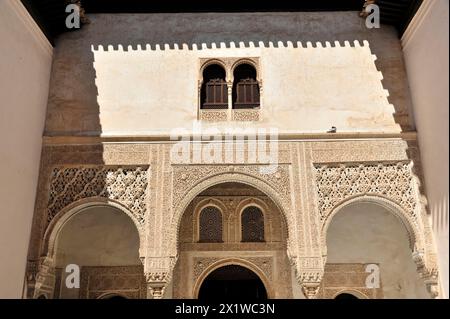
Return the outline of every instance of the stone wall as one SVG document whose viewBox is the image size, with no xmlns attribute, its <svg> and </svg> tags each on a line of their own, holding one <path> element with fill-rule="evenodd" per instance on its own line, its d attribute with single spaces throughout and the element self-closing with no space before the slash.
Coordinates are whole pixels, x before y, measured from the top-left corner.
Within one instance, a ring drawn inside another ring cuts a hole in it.
<svg viewBox="0 0 450 319">
<path fill-rule="evenodd" d="M 323 133 L 335 125 L 339 132 L 399 132 L 410 128 L 408 116 L 410 101 L 401 48 L 395 29 L 384 25 L 379 29 L 367 29 L 357 12 L 327 12 L 313 13 L 301 12 L 297 13 L 255 13 L 151 14 L 89 15 L 90 23 L 77 32 L 64 34 L 57 40 L 53 65 L 46 129 L 46 135 L 168 135 L 174 127 L 192 130 L 192 122 L 200 117 L 198 95 L 202 63 L 214 58 L 238 60 L 242 58 L 258 59 L 257 69 L 262 89 L 262 100 L 259 114 L 249 116 L 255 121 L 244 124 L 251 127 L 277 127 L 283 133 Z M 219 127 L 244 125 L 230 119 L 229 123 L 213 123 Z M 232 79 L 232 65 L 226 77 Z M 231 118 L 241 118 L 243 114 L 236 114 Z"/>
</svg>

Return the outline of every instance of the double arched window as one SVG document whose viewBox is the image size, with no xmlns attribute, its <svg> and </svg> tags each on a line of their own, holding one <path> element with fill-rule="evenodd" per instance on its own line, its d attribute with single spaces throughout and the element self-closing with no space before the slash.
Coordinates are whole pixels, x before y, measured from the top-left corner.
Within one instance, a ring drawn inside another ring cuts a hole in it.
<svg viewBox="0 0 450 319">
<path fill-rule="evenodd" d="M 223 66 L 215 63 L 211 64 L 204 68 L 202 75 L 203 79 L 200 96 L 201 101 L 200 106 L 201 109 L 227 109 L 229 104 L 228 102 L 231 98 L 233 109 L 245 109 L 258 108 L 260 105 L 260 89 L 256 70 L 253 65 L 246 63 L 242 63 L 235 67 L 233 71 L 233 81 L 231 95 L 228 94 L 227 73 Z"/>
<path fill-rule="evenodd" d="M 242 242 L 265 242 L 264 235 L 264 216 L 262 212 L 258 207 L 254 206 L 249 206 L 244 209 L 241 216 L 241 220 Z"/>
<path fill-rule="evenodd" d="M 222 215 L 221 211 L 217 208 L 213 206 L 209 206 L 202 209 L 200 213 L 199 222 L 199 242 L 223 242 L 222 235 L 223 230 L 222 223 Z"/>
<path fill-rule="evenodd" d="M 223 218 L 221 210 L 214 206 L 206 206 L 199 212 L 199 243 L 218 243 L 223 242 Z M 260 208 L 256 206 L 247 206 L 242 212 L 240 217 L 241 221 L 241 242 L 265 242 L 265 228 L 264 215 Z"/>
</svg>

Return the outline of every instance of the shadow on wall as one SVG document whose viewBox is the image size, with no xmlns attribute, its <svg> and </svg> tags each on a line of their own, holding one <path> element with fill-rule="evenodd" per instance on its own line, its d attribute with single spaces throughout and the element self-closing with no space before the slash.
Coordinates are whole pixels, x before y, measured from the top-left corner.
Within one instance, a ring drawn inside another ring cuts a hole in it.
<svg viewBox="0 0 450 319">
<path fill-rule="evenodd" d="M 208 55 L 211 50 L 220 49 L 217 56 L 226 56 L 228 49 L 258 49 L 267 48 L 305 51 L 314 50 L 324 52 L 354 48 L 366 50 L 368 55 L 372 55 L 371 65 L 366 64 L 368 74 L 378 73 L 378 83 L 373 81 L 365 82 L 363 73 L 357 81 L 362 84 L 354 86 L 355 93 L 362 95 L 367 91 L 367 99 L 356 101 L 361 104 L 368 104 L 375 100 L 385 100 L 384 105 L 391 105 L 395 122 L 404 131 L 412 130 L 408 115 L 410 104 L 401 48 L 394 27 L 384 26 L 380 29 L 367 29 L 363 20 L 354 12 L 314 13 L 301 12 L 297 13 L 243 13 L 159 14 L 99 14 L 89 16 L 91 22 L 80 31 L 66 34 L 56 41 L 55 53 L 46 129 L 45 135 L 100 135 L 102 130 L 99 116 L 112 118 L 120 107 L 137 105 L 145 100 L 151 104 L 159 105 L 167 100 L 173 101 L 172 114 L 175 119 L 180 112 L 179 102 L 175 96 L 159 96 L 157 92 L 148 92 L 150 86 L 140 77 L 130 76 L 127 72 L 134 67 L 126 62 L 140 52 L 156 53 L 160 52 L 190 54 L 203 51 L 201 55 Z M 330 108 L 331 100 L 337 99 L 335 107 L 347 111 L 339 99 L 340 93 L 335 87 L 326 87 L 326 82 L 323 86 L 327 94 L 322 94 L 322 99 L 330 101 L 325 107 Z M 121 65 L 127 70 L 126 77 L 115 70 L 103 68 L 100 72 L 97 65 L 99 58 Z M 164 67 L 171 56 L 160 58 L 151 68 L 146 60 L 141 61 L 140 67 L 164 74 Z M 105 75 L 109 75 L 109 81 L 124 81 L 123 91 L 115 89 L 108 85 L 98 87 L 96 81 L 100 75 L 103 84 Z M 328 53 L 329 57 L 337 56 L 332 65 L 339 67 L 340 57 L 337 51 Z M 374 116 L 366 116 L 368 126 L 381 119 Z M 113 53 L 126 52 L 122 59 L 113 61 Z M 364 121 L 364 111 L 355 117 L 348 121 Z M 108 110 L 99 108 L 103 101 L 108 101 Z M 122 101 L 125 95 L 133 97 L 128 101 Z M 355 63 L 367 63 L 356 58 Z M 197 86 L 196 79 L 192 85 Z M 193 62 L 186 58 L 187 63 Z"/>
</svg>

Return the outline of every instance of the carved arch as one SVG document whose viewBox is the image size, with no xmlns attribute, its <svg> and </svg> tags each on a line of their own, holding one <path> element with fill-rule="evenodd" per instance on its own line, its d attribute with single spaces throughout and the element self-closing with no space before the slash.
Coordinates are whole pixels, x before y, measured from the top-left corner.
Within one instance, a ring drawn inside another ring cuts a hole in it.
<svg viewBox="0 0 450 319">
<path fill-rule="evenodd" d="M 361 292 L 357 290 L 353 289 L 342 289 L 334 294 L 332 297 L 332 299 L 334 299 L 338 296 L 342 294 L 349 294 L 359 299 L 370 299 L 368 296 Z"/>
<path fill-rule="evenodd" d="M 295 218 L 289 206 L 282 198 L 274 188 L 265 181 L 257 177 L 241 172 L 226 172 L 210 176 L 208 176 L 197 182 L 178 202 L 174 204 L 173 216 L 171 222 L 171 234 L 169 250 L 173 256 L 177 256 L 177 247 L 180 225 L 182 217 L 186 209 L 195 197 L 205 190 L 215 185 L 229 182 L 242 183 L 254 187 L 267 195 L 277 207 L 286 221 L 287 227 L 287 236 L 288 256 L 293 257 L 297 253 L 295 244 L 297 244 L 295 226 Z"/>
<path fill-rule="evenodd" d="M 199 71 L 199 78 L 198 76 L 199 82 L 199 89 L 203 83 L 203 75 L 204 71 L 207 67 L 215 64 L 218 65 L 224 69 L 225 73 L 225 80 L 229 83 L 230 79 L 229 69 L 227 65 L 223 60 L 216 58 L 210 58 L 212 59 L 208 59 L 201 64 Z"/>
<path fill-rule="evenodd" d="M 243 267 L 248 269 L 255 273 L 259 277 L 263 284 L 266 290 L 268 299 L 274 299 L 274 291 L 271 285 L 269 280 L 263 270 L 262 270 L 256 265 L 244 259 L 238 258 L 230 258 L 228 259 L 220 260 L 210 265 L 205 269 L 196 281 L 194 285 L 193 292 L 193 297 L 198 299 L 199 294 L 202 284 L 209 274 L 218 269 L 226 266 L 235 265 Z"/>
<path fill-rule="evenodd" d="M 134 214 L 124 205 L 118 201 L 100 197 L 91 197 L 79 200 L 68 205 L 59 212 L 52 220 L 46 230 L 43 239 L 43 243 L 41 255 L 46 255 L 54 260 L 55 246 L 57 238 L 64 225 L 68 222 L 75 216 L 86 209 L 94 207 L 109 207 L 117 209 L 128 216 L 136 227 L 139 237 L 140 246 L 139 249 L 139 255 L 142 256 L 141 252 L 145 243 L 144 229 L 141 223 L 136 218 Z"/>
<path fill-rule="evenodd" d="M 247 64 L 251 66 L 255 69 L 256 75 L 256 79 L 260 85 L 262 85 L 262 81 L 261 72 L 258 61 L 254 59 L 250 58 L 240 58 L 233 63 L 230 68 L 230 72 L 231 80 L 232 82 L 234 79 L 234 72 L 237 67 L 243 64 Z"/>
<path fill-rule="evenodd" d="M 376 195 L 357 195 L 344 199 L 333 208 L 330 213 L 326 215 L 321 228 L 321 236 L 322 250 L 325 256 L 327 251 L 326 242 L 328 229 L 334 216 L 344 208 L 350 206 L 365 203 L 375 204 L 384 208 L 398 218 L 399 220 L 406 229 L 411 250 L 413 251 L 417 244 L 421 247 L 423 245 L 419 229 L 406 211 L 402 207 L 391 200 L 382 196 Z"/>
<path fill-rule="evenodd" d="M 97 297 L 96 299 L 108 299 L 114 297 L 119 297 L 125 299 L 130 299 L 125 295 L 124 294 L 117 292 L 106 292 Z"/>
<path fill-rule="evenodd" d="M 369 203 L 381 206 L 398 218 L 405 228 L 408 234 L 410 247 L 412 254 L 412 258 L 417 267 L 417 271 L 423 280 L 432 298 L 436 298 L 439 296 L 438 279 L 438 273 L 434 253 L 430 248 L 428 243 L 432 239 L 426 237 L 432 235 L 424 230 L 426 226 L 422 224 L 426 222 L 419 218 L 418 222 L 401 206 L 391 199 L 378 195 L 357 195 L 345 199 L 336 205 L 326 217 L 322 225 L 321 232 L 321 239 L 323 258 L 325 263 L 327 253 L 326 240 L 327 231 L 333 217 L 342 209 L 351 205 L 355 205 L 359 203 Z M 424 209 L 419 205 L 419 209 Z"/>
</svg>

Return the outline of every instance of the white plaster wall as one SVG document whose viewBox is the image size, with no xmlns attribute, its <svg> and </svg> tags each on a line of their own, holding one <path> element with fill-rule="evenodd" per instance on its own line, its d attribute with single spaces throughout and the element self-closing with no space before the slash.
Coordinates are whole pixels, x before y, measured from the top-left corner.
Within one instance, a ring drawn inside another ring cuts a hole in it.
<svg viewBox="0 0 450 319">
<path fill-rule="evenodd" d="M 169 134 L 171 129 L 182 127 L 192 130 L 192 122 L 197 118 L 199 67 L 199 59 L 209 57 L 259 57 L 263 84 L 263 103 L 260 122 L 256 124 L 235 124 L 241 126 L 278 127 L 281 132 L 291 133 L 310 132 L 326 132 L 333 124 L 341 132 L 400 132 L 400 128 L 392 113 L 408 112 L 410 104 L 400 45 L 395 30 L 387 25 L 379 29 L 367 29 L 357 12 L 304 13 L 261 13 L 141 14 L 89 15 L 91 23 L 76 32 L 64 34 L 56 44 L 46 129 L 47 135 L 128 135 Z"/>
<path fill-rule="evenodd" d="M 63 227 L 57 238 L 56 255 L 56 262 L 57 266 L 63 269 L 62 277 L 63 283 L 67 274 L 63 271 L 68 264 L 75 264 L 81 267 L 84 266 L 118 266 L 141 265 L 139 258 L 139 236 L 136 227 L 129 216 L 114 208 L 106 207 L 94 207 L 82 211 L 70 219 Z M 61 287 L 61 298 L 77 298 L 78 294 L 78 289 L 69 289 L 63 284 Z"/>
<path fill-rule="evenodd" d="M 412 97 L 415 122 L 417 129 L 425 179 L 425 189 L 431 214 L 434 233 L 439 255 L 440 273 L 444 297 L 449 298 L 449 196 L 449 66 L 449 0 L 426 0 L 421 7 L 405 33 L 402 40 L 405 59 Z"/>
<path fill-rule="evenodd" d="M 417 298 L 430 298 L 424 283 L 420 278 L 412 258 L 412 252 L 410 248 L 406 229 L 397 217 L 380 206 L 373 204 L 360 203 L 345 207 L 333 217 L 327 233 L 327 262 L 332 263 L 378 263 L 380 267 L 380 275 L 384 298 L 394 299 Z"/>
<path fill-rule="evenodd" d="M 0 216 L 0 298 L 20 298 L 22 295 L 27 253 L 36 191 L 41 149 L 41 141 L 44 125 L 47 102 L 52 55 L 52 48 L 19 0 L 0 0 L 0 137 L 0 201 L 1 205 Z"/>
</svg>

